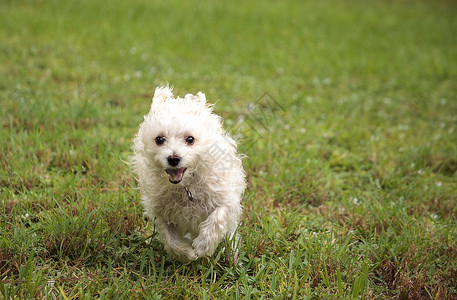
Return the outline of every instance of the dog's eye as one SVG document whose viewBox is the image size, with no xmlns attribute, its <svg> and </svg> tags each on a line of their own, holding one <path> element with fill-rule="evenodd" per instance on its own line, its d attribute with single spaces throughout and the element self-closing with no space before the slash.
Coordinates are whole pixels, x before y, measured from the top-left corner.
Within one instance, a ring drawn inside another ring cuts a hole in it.
<svg viewBox="0 0 457 300">
<path fill-rule="evenodd" d="M 186 139 L 187 146 L 188 145 L 193 145 L 195 140 L 194 137 L 190 136 L 189 135 Z"/>
<path fill-rule="evenodd" d="M 158 146 L 159 144 L 159 146 L 164 144 L 165 140 L 165 138 L 161 136 L 159 136 L 155 138 L 155 141 Z"/>
</svg>

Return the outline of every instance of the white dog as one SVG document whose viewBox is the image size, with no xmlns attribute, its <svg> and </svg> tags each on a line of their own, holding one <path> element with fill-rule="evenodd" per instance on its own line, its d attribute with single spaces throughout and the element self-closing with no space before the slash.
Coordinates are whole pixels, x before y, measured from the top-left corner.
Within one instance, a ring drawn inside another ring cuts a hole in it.
<svg viewBox="0 0 457 300">
<path fill-rule="evenodd" d="M 174 98 L 169 86 L 156 89 L 149 113 L 145 116 L 134 141 L 132 162 L 139 184 L 146 216 L 155 221 L 160 237 L 168 254 L 184 262 L 191 261 L 203 256 L 211 256 L 224 237 L 232 238 L 239 223 L 242 210 L 240 200 L 246 186 L 245 175 L 240 158 L 236 151 L 236 144 L 226 133 L 222 127 L 220 117 L 212 113 L 212 106 L 207 104 L 205 95 L 200 92 L 196 95 L 189 94 L 182 98 Z"/>
</svg>

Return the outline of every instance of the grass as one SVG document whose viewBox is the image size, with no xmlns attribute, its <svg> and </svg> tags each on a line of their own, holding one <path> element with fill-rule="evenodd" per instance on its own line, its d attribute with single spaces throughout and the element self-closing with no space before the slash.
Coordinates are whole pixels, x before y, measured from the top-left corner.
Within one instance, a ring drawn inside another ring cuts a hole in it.
<svg viewBox="0 0 457 300">
<path fill-rule="evenodd" d="M 452 1 L 266 1 L 262 3 L 175 1 L 59 1 L 5 0 L 0 3 L 0 271 L 0 292 L 3 298 L 98 298 L 199 299 L 232 298 L 238 299 L 371 298 L 429 299 L 457 298 L 457 34 L 456 4 Z M 204 91 L 226 121 L 226 127 L 244 130 L 239 149 L 249 157 L 244 162 L 249 182 L 243 201 L 245 211 L 240 232 L 243 241 L 239 265 L 234 265 L 220 247 L 214 257 L 186 265 L 167 260 L 162 246 L 149 223 L 144 219 L 134 177 L 125 162 L 131 154 L 132 139 L 147 110 L 155 87 L 170 82 L 178 95 Z M 272 106 L 268 94 L 282 107 Z"/>
</svg>

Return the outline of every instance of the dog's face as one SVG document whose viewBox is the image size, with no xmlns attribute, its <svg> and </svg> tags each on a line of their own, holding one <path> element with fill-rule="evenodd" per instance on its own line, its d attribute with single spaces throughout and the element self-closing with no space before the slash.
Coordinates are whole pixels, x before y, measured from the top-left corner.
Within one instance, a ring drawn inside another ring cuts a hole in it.
<svg viewBox="0 0 457 300">
<path fill-rule="evenodd" d="M 206 103 L 205 94 L 199 93 L 195 96 L 190 94 L 185 96 L 185 98 L 173 98 L 170 89 L 165 88 L 156 90 L 150 112 L 149 112 L 140 128 L 140 136 L 144 144 L 146 156 L 160 172 L 167 175 L 170 182 L 174 184 L 180 183 L 184 178 L 197 169 L 205 155 L 208 155 L 207 150 L 212 140 L 216 140 L 217 135 L 220 134 L 221 128 L 220 118 L 216 115 L 212 113 L 211 109 Z"/>
</svg>

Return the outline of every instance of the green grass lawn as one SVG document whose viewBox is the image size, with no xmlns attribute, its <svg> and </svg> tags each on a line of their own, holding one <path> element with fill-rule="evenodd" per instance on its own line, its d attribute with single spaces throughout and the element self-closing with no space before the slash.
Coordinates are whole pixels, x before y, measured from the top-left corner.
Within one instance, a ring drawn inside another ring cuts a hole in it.
<svg viewBox="0 0 457 300">
<path fill-rule="evenodd" d="M 197 1 L 1 0 L 0 11 L 0 298 L 211 299 L 312 299 L 369 298 L 431 299 L 457 298 L 457 13 L 456 1 L 401 0 L 397 1 L 226 1 L 202 3 Z M 244 161 L 249 183 L 243 201 L 245 209 L 239 231 L 242 238 L 239 264 L 233 264 L 221 247 L 211 259 L 201 259 L 186 266 L 168 259 L 151 223 L 144 219 L 136 182 L 127 163 L 133 138 L 148 109 L 156 85 L 173 84 L 178 95 L 203 91 L 226 121 L 225 127 L 242 134 L 239 149 L 248 156 Z M 235 126 L 242 117 L 248 126 Z M 281 109 L 271 106 L 273 98 Z"/>
</svg>

